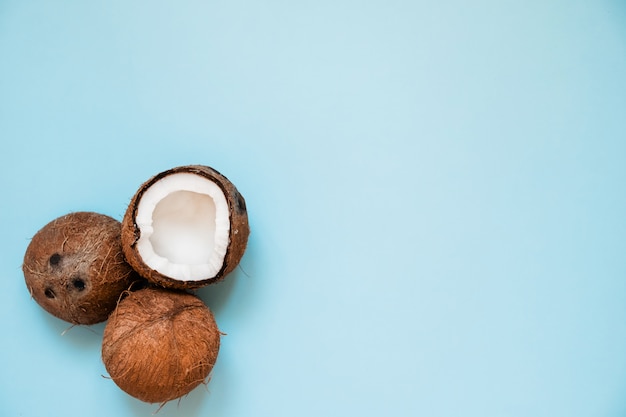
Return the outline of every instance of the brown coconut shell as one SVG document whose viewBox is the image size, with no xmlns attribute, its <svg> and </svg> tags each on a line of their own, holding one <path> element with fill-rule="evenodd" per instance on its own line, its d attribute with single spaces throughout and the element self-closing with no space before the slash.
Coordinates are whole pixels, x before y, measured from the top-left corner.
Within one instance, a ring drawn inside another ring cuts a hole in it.
<svg viewBox="0 0 626 417">
<path fill-rule="evenodd" d="M 226 177 L 211 167 L 200 165 L 188 165 L 170 169 L 154 176 L 142 184 L 131 200 L 122 222 L 122 246 L 124 254 L 128 262 L 138 273 L 149 281 L 165 288 L 182 289 L 193 289 L 201 287 L 220 281 L 238 265 L 245 251 L 250 231 L 245 200 L 231 181 Z M 225 195 L 229 209 L 230 230 L 228 246 L 222 267 L 218 273 L 200 280 L 184 281 L 167 276 L 149 267 L 143 260 L 136 248 L 136 244 L 140 236 L 140 230 L 136 223 L 136 218 L 138 205 L 145 191 L 155 183 L 167 176 L 180 173 L 192 173 L 208 179 L 218 185 Z"/>
<path fill-rule="evenodd" d="M 133 283 L 141 279 L 125 261 L 121 246 L 121 226 L 120 222 L 108 216 L 92 212 L 74 212 L 53 220 L 36 233 L 27 247 L 22 267 L 27 287 L 34 300 L 49 313 L 59 318 L 74 324 L 92 324 L 104 321 L 115 308 L 121 293 L 130 288 Z"/>
<path fill-rule="evenodd" d="M 109 375 L 122 390 L 134 397 L 148 403 L 164 403 L 185 395 L 207 379 L 217 359 L 220 343 L 220 333 L 212 313 L 198 297 L 189 293 L 159 288 L 145 288 L 132 293 L 121 301 L 105 326 L 102 347 L 102 359 Z"/>
</svg>

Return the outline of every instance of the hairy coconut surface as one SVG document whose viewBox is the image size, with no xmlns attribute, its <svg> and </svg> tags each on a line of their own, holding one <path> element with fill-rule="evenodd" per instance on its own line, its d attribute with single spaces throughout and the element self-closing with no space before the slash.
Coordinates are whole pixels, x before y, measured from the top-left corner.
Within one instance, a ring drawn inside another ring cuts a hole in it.
<svg viewBox="0 0 626 417">
<path fill-rule="evenodd" d="M 34 299 L 47 311 L 57 317 L 75 324 L 94 324 L 105 320 L 115 307 L 121 293 L 129 288 L 139 277 L 125 261 L 122 251 L 120 238 L 121 228 L 120 222 L 106 215 L 90 212 L 74 212 L 58 218 L 50 222 L 35 234 L 27 248 L 24 258 L 23 271 L 27 287 Z"/>
<path fill-rule="evenodd" d="M 145 402 L 154 403 L 163 403 L 187 394 L 207 378 L 216 361 L 220 344 L 220 334 L 212 313 L 200 299 L 192 294 L 159 288 L 147 288 L 131 293 L 121 301 L 105 326 L 102 348 L 102 359 L 109 375 L 118 386 L 128 394 Z"/>
<path fill-rule="evenodd" d="M 127 260 L 139 274 L 156 284 L 164 287 L 181 289 L 196 288 L 221 280 L 237 266 L 246 249 L 249 233 L 247 210 L 244 198 L 226 177 L 208 166 L 190 165 L 171 169 L 154 176 L 143 184 L 133 197 L 122 221 L 122 247 Z"/>
</svg>

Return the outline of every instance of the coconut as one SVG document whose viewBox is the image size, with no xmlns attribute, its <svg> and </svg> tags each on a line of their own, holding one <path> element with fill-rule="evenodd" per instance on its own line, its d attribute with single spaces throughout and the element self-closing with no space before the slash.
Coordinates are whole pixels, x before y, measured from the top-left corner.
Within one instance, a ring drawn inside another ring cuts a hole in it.
<svg viewBox="0 0 626 417">
<path fill-rule="evenodd" d="M 206 380 L 216 361 L 220 344 L 220 334 L 212 313 L 208 308 L 197 296 L 184 292 L 159 288 L 145 288 L 132 293 L 123 298 L 105 326 L 102 347 L 102 357 L 105 367 L 111 378 L 124 392 L 147 403 L 163 403 L 181 397 Z"/>
<path fill-rule="evenodd" d="M 144 183 L 132 198 L 122 221 L 122 247 L 127 260 L 138 273 L 150 281 L 166 288 L 187 289 L 197 288 L 221 280 L 237 266 L 246 248 L 249 232 L 248 220 L 245 200 L 232 183 L 223 175 L 208 166 L 191 165 L 174 168 L 158 174 Z"/>
<path fill-rule="evenodd" d="M 57 317 L 74 324 L 92 324 L 104 321 L 114 309 L 121 293 L 131 287 L 140 278 L 125 261 L 121 247 L 121 226 L 120 222 L 108 216 L 92 212 L 74 212 L 53 220 L 36 233 L 28 245 L 24 258 L 23 271 L 27 288 L 36 302 L 48 312 Z"/>
</svg>

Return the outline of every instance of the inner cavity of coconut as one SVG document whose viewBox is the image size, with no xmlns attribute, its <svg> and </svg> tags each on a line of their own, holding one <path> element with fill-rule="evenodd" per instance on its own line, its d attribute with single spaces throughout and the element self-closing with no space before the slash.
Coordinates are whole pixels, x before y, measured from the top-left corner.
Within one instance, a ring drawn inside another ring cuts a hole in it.
<svg viewBox="0 0 626 417">
<path fill-rule="evenodd" d="M 144 263 L 151 268 L 166 276 L 182 281 L 194 281 L 212 278 L 221 270 L 228 245 L 230 227 L 228 203 L 224 194 L 219 186 L 205 177 L 190 173 L 177 173 L 164 177 L 145 190 L 137 206 L 135 222 L 141 232 L 136 247 Z"/>
</svg>

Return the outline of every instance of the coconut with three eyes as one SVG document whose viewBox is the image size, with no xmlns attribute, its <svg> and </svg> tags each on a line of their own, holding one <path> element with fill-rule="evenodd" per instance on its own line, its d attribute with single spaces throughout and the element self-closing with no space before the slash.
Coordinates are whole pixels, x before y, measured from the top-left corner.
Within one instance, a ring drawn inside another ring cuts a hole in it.
<svg viewBox="0 0 626 417">
<path fill-rule="evenodd" d="M 22 267 L 27 287 L 33 299 L 50 314 L 71 323 L 88 325 L 104 321 L 115 308 L 121 294 L 142 280 L 125 260 L 121 246 L 121 223 L 111 217 L 93 212 L 73 212 L 55 219 L 47 224 L 34 235 L 26 250 Z"/>
</svg>

